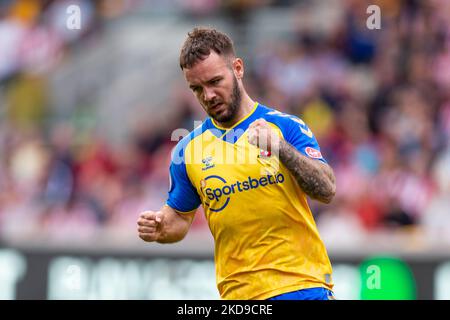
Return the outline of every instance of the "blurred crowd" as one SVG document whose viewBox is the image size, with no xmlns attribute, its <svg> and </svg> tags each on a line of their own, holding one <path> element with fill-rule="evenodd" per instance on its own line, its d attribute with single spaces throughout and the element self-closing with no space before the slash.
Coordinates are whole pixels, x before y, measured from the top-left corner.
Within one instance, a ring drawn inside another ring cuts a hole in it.
<svg viewBox="0 0 450 320">
<path fill-rule="evenodd" d="M 246 87 L 258 102 L 301 117 L 312 129 L 328 162 L 334 168 L 337 180 L 337 196 L 330 206 L 310 202 L 322 235 L 329 242 L 349 244 L 378 232 L 418 234 L 420 239 L 450 244 L 450 39 L 450 2 L 445 0 L 421 1 L 417 0 L 373 1 L 381 7 L 381 30 L 369 30 L 366 25 L 368 1 L 347 0 L 334 7 L 336 20 L 332 28 L 320 29 L 304 27 L 313 2 L 305 1 L 295 7 L 297 19 L 289 33 L 275 41 L 251 49 L 252 57 L 247 62 Z M 103 229 L 134 236 L 136 216 L 142 209 L 158 209 L 166 200 L 172 131 L 177 128 L 192 129 L 193 121 L 203 118 L 200 108 L 184 87 L 174 94 L 173 113 L 170 125 L 158 125 L 158 119 L 144 119 L 133 129 L 128 143 L 118 146 L 92 131 L 79 130 L 76 121 L 60 121 L 54 117 L 47 77 L 77 50 L 77 43 L 101 37 L 104 20 L 120 17 L 138 5 L 137 1 L 89 1 L 76 1 L 87 14 L 85 27 L 78 32 L 64 32 L 58 25 L 65 23 L 66 9 L 70 1 L 23 1 L 0 2 L 0 238 L 32 236 L 36 233 L 58 239 L 91 238 Z M 236 1 L 236 7 L 250 15 L 258 1 Z M 193 228 L 199 232 L 208 229 L 200 208 Z M 194 1 L 190 11 L 200 8 L 199 3 L 218 9 L 220 1 Z M 274 0 L 263 4 L 283 4 Z"/>
<path fill-rule="evenodd" d="M 291 41 L 279 44 L 274 51 L 262 50 L 258 58 L 254 88 L 270 104 L 301 117 L 312 128 L 327 159 L 334 169 L 337 180 L 337 195 L 332 205 L 324 207 L 312 202 L 322 234 L 329 243 L 355 244 L 371 232 L 401 233 L 421 238 L 415 245 L 424 245 L 430 241 L 449 243 L 448 231 L 450 227 L 450 156 L 449 132 L 450 93 L 450 3 L 446 1 L 378 1 L 382 14 L 382 28 L 376 31 L 367 29 L 366 22 L 368 15 L 365 10 L 370 2 L 360 1 L 347 1 L 343 19 L 327 34 L 304 29 L 292 35 Z M 298 19 L 305 19 L 305 12 L 300 9 Z"/>
</svg>

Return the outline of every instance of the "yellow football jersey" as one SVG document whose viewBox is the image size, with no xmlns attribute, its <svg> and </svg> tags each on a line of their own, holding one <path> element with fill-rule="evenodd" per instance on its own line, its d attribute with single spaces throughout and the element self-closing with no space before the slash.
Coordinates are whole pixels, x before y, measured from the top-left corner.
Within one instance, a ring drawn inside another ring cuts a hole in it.
<svg viewBox="0 0 450 320">
<path fill-rule="evenodd" d="M 310 130 L 301 119 L 256 103 L 252 112 L 230 129 L 219 128 L 210 117 L 177 144 L 173 152 L 170 170 L 171 183 L 167 205 L 179 212 L 190 212 L 202 205 L 215 242 L 215 260 L 217 285 L 222 299 L 265 299 L 288 292 L 314 287 L 333 288 L 331 276 L 332 269 L 325 247 L 320 237 L 305 195 L 293 177 L 276 156 L 248 143 L 247 130 L 252 122 L 260 118 L 265 119 L 277 133 L 304 155 L 324 162 L 317 142 Z"/>
</svg>

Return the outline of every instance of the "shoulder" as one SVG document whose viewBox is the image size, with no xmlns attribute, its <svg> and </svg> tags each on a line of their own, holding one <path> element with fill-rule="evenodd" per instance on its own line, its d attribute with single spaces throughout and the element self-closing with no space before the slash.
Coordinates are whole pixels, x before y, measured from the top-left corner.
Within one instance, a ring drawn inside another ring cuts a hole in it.
<svg viewBox="0 0 450 320">
<path fill-rule="evenodd" d="M 312 138 L 312 133 L 303 120 L 297 116 L 279 111 L 275 109 L 264 106 L 261 106 L 262 110 L 262 116 L 266 121 L 274 124 L 280 129 L 284 136 L 291 134 L 292 131 L 299 131 L 308 136 Z"/>
<path fill-rule="evenodd" d="M 313 133 L 303 120 L 296 116 L 278 111 L 277 110 L 265 107 L 263 118 L 268 122 L 273 124 L 279 128 L 282 133 L 284 139 L 292 145 L 303 154 L 311 158 L 318 159 L 325 163 L 326 163 L 325 159 L 322 157 L 318 143 Z"/>
<path fill-rule="evenodd" d="M 296 125 L 300 124 L 304 125 L 305 123 L 297 116 L 279 111 L 275 109 L 271 108 L 261 105 L 262 113 L 262 117 L 267 121 L 277 123 L 283 125 L 291 125 L 296 124 Z"/>
</svg>

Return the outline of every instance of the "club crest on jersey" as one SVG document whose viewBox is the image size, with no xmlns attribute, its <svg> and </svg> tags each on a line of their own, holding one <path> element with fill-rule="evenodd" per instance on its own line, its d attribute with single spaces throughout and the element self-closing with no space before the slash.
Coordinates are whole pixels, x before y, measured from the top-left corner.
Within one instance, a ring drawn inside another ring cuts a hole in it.
<svg viewBox="0 0 450 320">
<path fill-rule="evenodd" d="M 318 150 L 311 147 L 307 147 L 306 149 L 305 147 L 305 151 L 308 156 L 312 158 L 318 159 L 322 158 L 321 152 Z"/>
<path fill-rule="evenodd" d="M 202 160 L 203 166 L 202 170 L 204 171 L 208 169 L 212 168 L 216 165 L 213 163 L 212 162 L 212 156 L 209 156 L 203 159 Z"/>
<path fill-rule="evenodd" d="M 259 158 L 269 158 L 271 156 L 271 152 L 269 151 L 265 151 L 267 150 L 260 149 L 260 151 L 258 157 Z"/>
</svg>

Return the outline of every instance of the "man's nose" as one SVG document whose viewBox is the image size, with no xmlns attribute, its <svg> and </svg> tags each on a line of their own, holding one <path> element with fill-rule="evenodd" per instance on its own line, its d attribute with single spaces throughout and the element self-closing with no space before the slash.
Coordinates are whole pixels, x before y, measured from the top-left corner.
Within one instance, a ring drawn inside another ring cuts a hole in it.
<svg viewBox="0 0 450 320">
<path fill-rule="evenodd" d="M 209 102 L 215 99 L 216 97 L 216 95 L 213 89 L 208 88 L 204 88 L 204 100 L 207 102 Z"/>
</svg>

